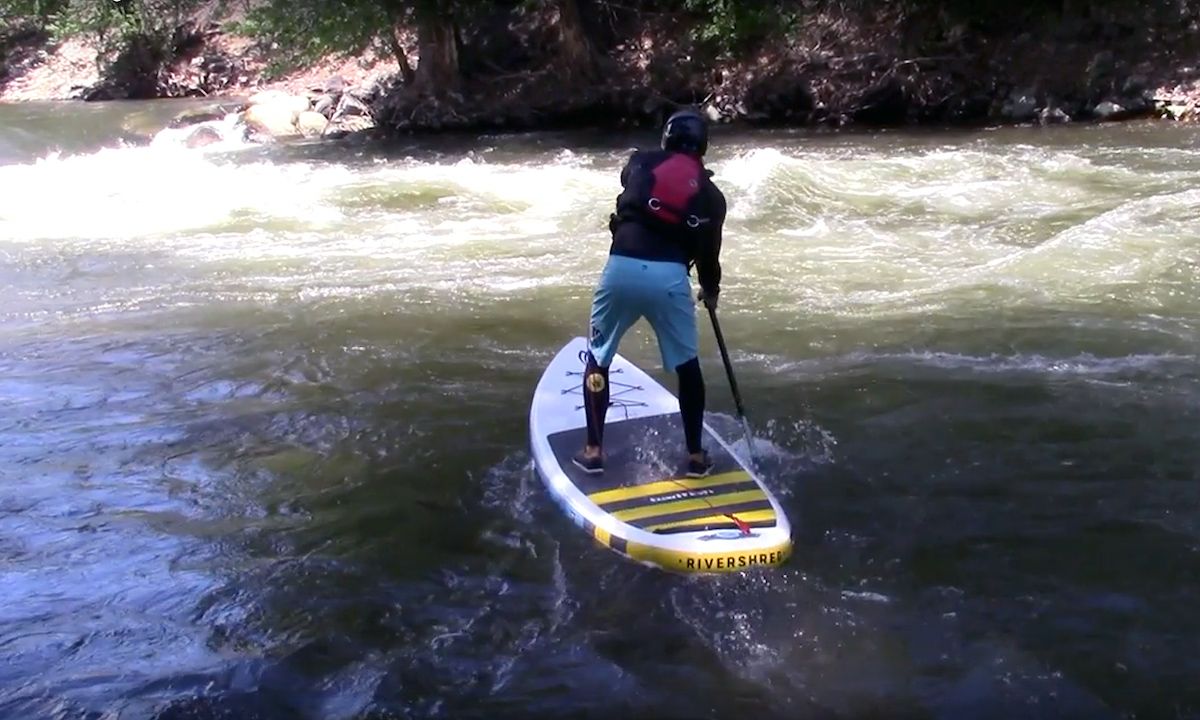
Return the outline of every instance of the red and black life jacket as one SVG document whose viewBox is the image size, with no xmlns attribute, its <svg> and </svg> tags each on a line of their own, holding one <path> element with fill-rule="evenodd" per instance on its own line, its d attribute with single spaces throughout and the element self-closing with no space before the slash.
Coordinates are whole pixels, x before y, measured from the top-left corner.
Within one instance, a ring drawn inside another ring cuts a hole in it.
<svg viewBox="0 0 1200 720">
<path fill-rule="evenodd" d="M 625 219 L 638 219 L 655 229 L 674 235 L 698 230 L 710 221 L 702 188 L 708 174 L 699 159 L 689 154 L 663 151 L 636 153 L 631 160 L 624 190 L 617 200 L 618 214 Z"/>
</svg>

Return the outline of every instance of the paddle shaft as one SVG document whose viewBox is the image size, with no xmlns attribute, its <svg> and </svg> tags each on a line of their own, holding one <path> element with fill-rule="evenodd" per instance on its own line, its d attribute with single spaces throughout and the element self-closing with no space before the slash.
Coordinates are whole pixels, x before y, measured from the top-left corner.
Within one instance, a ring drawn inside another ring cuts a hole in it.
<svg viewBox="0 0 1200 720">
<path fill-rule="evenodd" d="M 729 357 L 723 335 L 714 309 L 705 303 L 705 307 L 707 308 L 721 355 L 736 407 L 746 438 L 748 454 L 753 462 L 752 438 L 748 421 Z"/>
</svg>

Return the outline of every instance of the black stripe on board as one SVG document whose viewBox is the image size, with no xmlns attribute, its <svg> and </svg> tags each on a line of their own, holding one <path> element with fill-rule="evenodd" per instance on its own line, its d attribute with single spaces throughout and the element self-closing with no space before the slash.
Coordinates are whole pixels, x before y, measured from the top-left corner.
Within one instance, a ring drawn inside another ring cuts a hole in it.
<svg viewBox="0 0 1200 720">
<path fill-rule="evenodd" d="M 653 534 L 663 535 L 721 530 L 729 529 L 736 530 L 740 529 L 736 524 L 731 521 L 726 521 L 722 522 L 718 522 L 659 530 L 655 530 Z M 777 524 L 775 520 L 759 520 L 745 523 L 751 528 L 758 528 L 773 527 Z"/>
<path fill-rule="evenodd" d="M 610 542 L 609 544 L 612 549 L 623 554 L 627 554 L 627 539 L 619 537 L 615 535 L 610 535 Z"/>
<path fill-rule="evenodd" d="M 719 505 L 692 510 L 623 521 L 635 527 L 643 528 L 649 525 L 656 525 L 705 517 L 711 515 L 718 515 L 759 510 L 773 509 L 768 499 L 763 499 L 723 506 Z"/>
<path fill-rule="evenodd" d="M 752 480 L 745 480 L 707 487 L 697 488 L 675 487 L 660 494 L 612 501 L 599 505 L 605 511 L 611 513 L 627 509 L 656 505 L 677 501 L 702 498 L 708 498 L 727 493 L 755 489 L 759 487 L 757 483 Z"/>
</svg>

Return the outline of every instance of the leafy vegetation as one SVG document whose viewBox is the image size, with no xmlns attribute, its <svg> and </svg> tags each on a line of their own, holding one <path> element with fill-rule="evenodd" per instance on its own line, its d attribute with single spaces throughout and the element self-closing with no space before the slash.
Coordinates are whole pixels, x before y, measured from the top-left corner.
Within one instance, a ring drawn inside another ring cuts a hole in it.
<svg viewBox="0 0 1200 720">
<path fill-rule="evenodd" d="M 85 35 L 96 44 L 99 51 L 97 62 L 102 65 L 130 55 L 152 59 L 166 55 L 178 38 L 178 31 L 193 11 L 201 4 L 199 0 L 0 0 L 0 15 L 46 33 L 52 38 L 61 40 L 72 36 Z"/>
<path fill-rule="evenodd" d="M 1194 0 L 1154 0 L 1140 5 L 1133 0 L 1037 0 L 1016 4 L 1001 0 L 611 0 L 345 0 L 336 3 L 325 0 L 0 0 L 0 15 L 10 27 L 35 27 L 57 38 L 84 33 L 97 42 L 104 63 L 124 60 L 139 69 L 170 60 L 181 44 L 180 31 L 198 9 L 211 10 L 214 4 L 236 2 L 248 9 L 233 31 L 259 40 L 277 73 L 330 54 L 360 53 L 369 48 L 389 53 L 396 59 L 407 82 L 436 93 L 455 88 L 465 76 L 482 69 L 504 74 L 550 70 L 568 77 L 595 77 L 605 55 L 656 19 L 691 30 L 688 35 L 701 62 L 735 58 L 778 39 L 791 37 L 821 14 L 835 17 L 863 11 L 883 16 L 920 18 L 924 34 L 939 38 L 955 25 L 977 33 L 1021 28 L 1033 22 L 1092 17 L 1120 8 L 1141 8 L 1148 13 L 1198 5 Z M 409 57 L 419 58 L 413 69 Z"/>
<path fill-rule="evenodd" d="M 773 33 L 783 32 L 795 19 L 794 12 L 785 11 L 779 3 L 738 0 L 682 0 L 682 7 L 693 15 L 698 21 L 693 31 L 693 37 L 722 53 L 733 53 L 762 40 Z"/>
<path fill-rule="evenodd" d="M 337 12 L 329 12 L 330 4 L 308 0 L 298 0 L 294 2 L 268 2 L 251 9 L 244 20 L 234 25 L 234 32 L 261 40 L 272 47 L 270 72 L 280 73 L 332 53 L 355 53 L 363 51 L 379 42 L 381 35 L 392 27 L 384 3 L 353 2 L 341 3 Z"/>
</svg>

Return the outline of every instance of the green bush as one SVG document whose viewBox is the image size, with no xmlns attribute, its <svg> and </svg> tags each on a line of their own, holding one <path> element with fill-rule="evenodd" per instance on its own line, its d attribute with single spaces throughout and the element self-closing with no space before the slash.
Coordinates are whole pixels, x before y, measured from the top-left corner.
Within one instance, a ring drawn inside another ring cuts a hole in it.
<svg viewBox="0 0 1200 720">
<path fill-rule="evenodd" d="M 378 39 L 381 33 L 392 28 L 386 2 L 366 1 L 331 3 L 320 0 L 273 0 L 253 9 L 233 30 L 241 34 L 258 39 L 271 47 L 269 72 L 280 73 L 315 60 L 329 53 L 360 53 Z"/>
<path fill-rule="evenodd" d="M 697 17 L 698 22 L 693 31 L 694 39 L 722 53 L 732 53 L 745 48 L 775 33 L 784 31 L 794 19 L 794 14 L 782 10 L 778 4 L 761 0 L 683 0 L 683 8 Z"/>
</svg>

